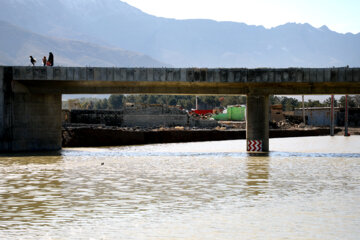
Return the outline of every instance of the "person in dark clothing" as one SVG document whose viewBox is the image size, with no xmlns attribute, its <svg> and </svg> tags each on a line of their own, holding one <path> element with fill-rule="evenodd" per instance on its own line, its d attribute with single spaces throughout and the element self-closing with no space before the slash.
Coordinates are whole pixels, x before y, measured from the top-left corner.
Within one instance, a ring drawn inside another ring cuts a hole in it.
<svg viewBox="0 0 360 240">
<path fill-rule="evenodd" d="M 48 63 L 49 61 L 51 67 L 52 66 L 54 65 L 54 57 L 52 52 L 49 52 Z"/>
<path fill-rule="evenodd" d="M 43 62 L 44 68 L 46 65 L 46 61 L 47 63 L 45 55 L 43 58 Z"/>
<path fill-rule="evenodd" d="M 47 59 L 45 55 L 42 60 L 43 64 L 43 66 L 46 66 L 47 64 Z"/>
<path fill-rule="evenodd" d="M 36 59 L 31 56 L 29 57 L 30 59 L 30 61 L 33 66 L 35 65 L 36 61 Z"/>
</svg>

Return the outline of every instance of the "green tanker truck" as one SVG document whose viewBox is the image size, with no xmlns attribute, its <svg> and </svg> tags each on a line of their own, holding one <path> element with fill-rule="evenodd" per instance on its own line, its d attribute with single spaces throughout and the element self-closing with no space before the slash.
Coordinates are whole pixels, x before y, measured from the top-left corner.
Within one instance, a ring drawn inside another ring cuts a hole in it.
<svg viewBox="0 0 360 240">
<path fill-rule="evenodd" d="M 211 117 L 218 121 L 245 121 L 246 107 L 244 106 L 228 106 L 228 108 L 222 113 L 214 115 Z"/>
</svg>

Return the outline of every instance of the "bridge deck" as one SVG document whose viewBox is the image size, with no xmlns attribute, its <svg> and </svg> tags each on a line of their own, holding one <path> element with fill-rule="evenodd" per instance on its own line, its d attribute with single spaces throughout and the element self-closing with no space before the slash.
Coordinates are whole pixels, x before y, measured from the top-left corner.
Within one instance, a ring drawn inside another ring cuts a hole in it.
<svg viewBox="0 0 360 240">
<path fill-rule="evenodd" d="M 360 94 L 360 68 L 293 68 L 275 69 L 269 68 L 247 69 L 242 68 L 224 69 L 182 68 L 108 68 L 86 67 L 30 67 L 14 66 L 12 67 L 0 67 L 0 72 L 4 72 L 4 79 L 14 80 L 14 91 L 26 91 L 40 93 L 60 93 L 64 94 L 87 93 L 132 93 L 163 94 L 207 94 L 211 95 L 218 94 L 224 95 L 249 94 Z"/>
</svg>

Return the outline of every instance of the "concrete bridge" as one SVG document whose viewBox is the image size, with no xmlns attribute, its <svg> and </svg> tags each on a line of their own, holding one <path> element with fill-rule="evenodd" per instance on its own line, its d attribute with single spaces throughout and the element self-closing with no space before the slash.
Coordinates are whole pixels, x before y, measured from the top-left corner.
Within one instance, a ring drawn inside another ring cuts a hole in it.
<svg viewBox="0 0 360 240">
<path fill-rule="evenodd" d="M 48 150 L 56 150 L 61 149 L 61 94 L 77 94 L 82 93 L 101 94 L 108 93 L 131 94 L 172 94 L 205 95 L 247 95 L 247 127 L 246 131 L 248 144 L 254 141 L 259 142 L 263 152 L 269 151 L 269 118 L 268 114 L 270 94 L 360 94 L 360 68 L 297 68 L 275 69 L 266 68 L 252 69 L 235 68 L 231 69 L 167 68 L 111 68 L 81 67 L 38 67 L 0 66 L 0 151 L 4 152 Z"/>
</svg>

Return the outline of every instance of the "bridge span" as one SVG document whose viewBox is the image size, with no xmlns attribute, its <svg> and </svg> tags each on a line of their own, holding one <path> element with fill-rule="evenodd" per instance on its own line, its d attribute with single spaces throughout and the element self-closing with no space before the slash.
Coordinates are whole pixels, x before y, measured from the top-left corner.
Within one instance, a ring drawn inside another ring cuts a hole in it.
<svg viewBox="0 0 360 240">
<path fill-rule="evenodd" d="M 248 143 L 259 142 L 263 152 L 269 151 L 269 113 L 269 95 L 276 94 L 304 95 L 325 94 L 360 94 L 360 68 L 286 68 L 282 69 L 262 68 L 255 69 L 235 68 L 229 69 L 220 68 L 216 69 L 198 68 L 109 68 L 87 67 L 34 67 L 12 66 L 0 66 L 0 151 L 4 152 L 50 150 L 56 150 L 61 149 L 61 94 L 102 94 L 107 93 L 130 94 L 161 94 L 214 95 L 247 95 L 247 118 L 246 137 Z"/>
</svg>

